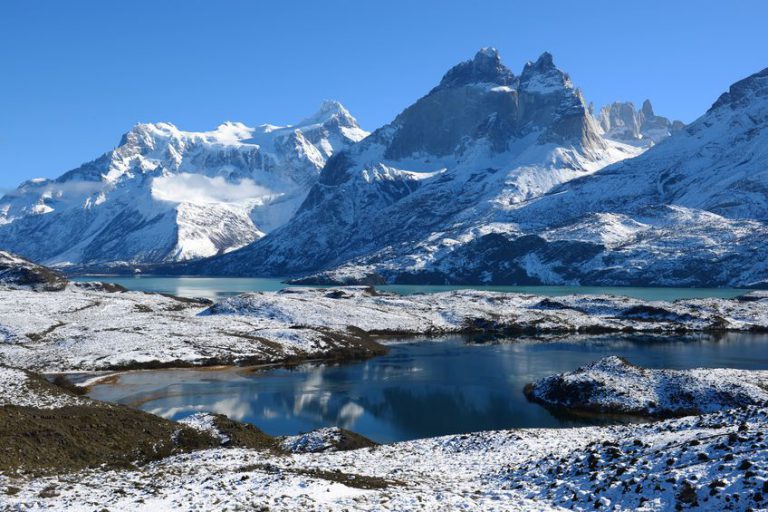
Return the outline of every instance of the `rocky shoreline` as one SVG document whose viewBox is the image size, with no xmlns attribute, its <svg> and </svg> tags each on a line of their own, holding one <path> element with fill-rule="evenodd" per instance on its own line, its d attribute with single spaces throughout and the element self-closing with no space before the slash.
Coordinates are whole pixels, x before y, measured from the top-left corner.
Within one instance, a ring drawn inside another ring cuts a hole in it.
<svg viewBox="0 0 768 512">
<path fill-rule="evenodd" d="M 582 412 L 617 414 L 662 418 L 704 414 L 724 410 L 750 406 L 768 407 L 768 371 L 699 368 L 687 370 L 650 369 L 639 367 L 620 357 L 610 356 L 573 371 L 546 377 L 525 387 L 524 392 L 530 400 L 550 408 Z"/>
<path fill-rule="evenodd" d="M 222 447 L 266 450 L 276 453 L 327 451 L 375 446 L 374 442 L 340 428 L 288 438 L 273 438 L 251 425 L 234 421 L 222 415 L 198 414 L 177 423 L 130 407 L 101 402 L 82 396 L 83 389 L 56 384 L 32 372 L 0 365 L 0 437 L 3 441 L 0 451 L 0 473 L 25 475 L 57 474 L 97 467 L 108 468 L 135 468 L 172 455 L 198 450 Z"/>
</svg>

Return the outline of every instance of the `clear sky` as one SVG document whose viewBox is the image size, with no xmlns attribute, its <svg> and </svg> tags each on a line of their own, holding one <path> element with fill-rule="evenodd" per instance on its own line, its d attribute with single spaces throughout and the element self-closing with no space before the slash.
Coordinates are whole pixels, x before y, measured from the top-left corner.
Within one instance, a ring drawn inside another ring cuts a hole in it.
<svg viewBox="0 0 768 512">
<path fill-rule="evenodd" d="M 384 124 L 436 84 L 445 71 L 483 46 L 497 46 L 505 63 L 518 74 L 525 62 L 548 50 L 596 106 L 618 99 L 639 102 L 651 97 L 657 113 L 689 122 L 702 114 L 729 84 L 768 66 L 768 41 L 765 37 L 768 1 L 718 1 L 519 1 L 387 0 L 198 1 L 192 0 L 70 1 L 4 0 L 0 3 L 0 191 L 12 188 L 27 178 L 56 176 L 115 147 L 121 135 L 137 122 L 169 121 L 186 130 L 207 130 L 229 119 L 252 125 L 264 123 L 288 124 L 312 113 L 324 98 L 339 99 L 368 130 Z"/>
</svg>

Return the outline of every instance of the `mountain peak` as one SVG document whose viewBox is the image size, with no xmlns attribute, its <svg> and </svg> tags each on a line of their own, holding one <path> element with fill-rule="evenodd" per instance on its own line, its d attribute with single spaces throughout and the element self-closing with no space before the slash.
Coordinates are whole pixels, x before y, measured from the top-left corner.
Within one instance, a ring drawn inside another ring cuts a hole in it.
<svg viewBox="0 0 768 512">
<path fill-rule="evenodd" d="M 493 47 L 483 47 L 476 53 L 473 59 L 474 62 L 482 61 L 486 59 L 490 59 L 500 63 L 500 58 L 499 53 L 497 49 Z"/>
<path fill-rule="evenodd" d="M 527 62 L 520 77 L 520 90 L 541 94 L 545 94 L 561 90 L 573 88 L 569 75 L 558 68 L 554 63 L 553 57 L 549 52 L 545 52 L 534 62 Z"/>
<path fill-rule="evenodd" d="M 127 132 L 122 135 L 119 146 L 142 144 L 149 144 L 152 139 L 157 136 L 167 137 L 171 137 L 180 133 L 179 129 L 173 124 L 165 122 L 159 122 L 157 123 L 137 123 Z"/>
<path fill-rule="evenodd" d="M 717 109 L 728 104 L 732 108 L 738 108 L 748 105 L 756 98 L 768 96 L 768 68 L 767 68 L 739 81 L 730 86 L 729 91 L 722 94 L 712 106 L 709 111 Z"/>
<path fill-rule="evenodd" d="M 339 101 L 327 99 L 322 101 L 321 105 L 315 113 L 301 121 L 297 126 L 304 126 L 316 124 L 323 124 L 335 118 L 344 126 L 352 126 L 357 127 L 357 121 Z"/>
<path fill-rule="evenodd" d="M 324 99 L 321 103 L 316 115 L 323 115 L 321 114 L 332 115 L 338 114 L 343 115 L 349 115 L 349 112 L 347 110 L 339 101 L 330 99 Z"/>
<path fill-rule="evenodd" d="M 544 51 L 535 62 L 530 61 L 526 63 L 523 73 L 540 72 L 545 72 L 551 70 L 557 70 L 557 67 L 555 66 L 553 57 L 551 53 Z"/>
<path fill-rule="evenodd" d="M 649 99 L 646 99 L 643 103 L 642 105 L 641 112 L 646 116 L 654 117 L 655 116 L 653 108 L 651 103 Z"/>
<path fill-rule="evenodd" d="M 0 200 L 0 247 L 40 260 L 79 265 L 122 263 L 151 264 L 212 256 L 231 250 L 253 241 L 288 221 L 319 177 L 320 171 L 331 156 L 346 149 L 366 136 L 367 132 L 350 124 L 354 121 L 344 107 L 336 101 L 324 101 L 308 126 L 284 127 L 261 125 L 254 129 L 238 122 L 226 122 L 209 131 L 183 131 L 169 123 L 143 123 L 134 125 L 121 139 L 120 144 L 97 158 L 50 181 L 24 185 Z"/>
<path fill-rule="evenodd" d="M 607 138 L 624 143 L 642 147 L 648 147 L 666 138 L 676 131 L 680 130 L 684 125 L 678 121 L 674 122 L 665 117 L 656 115 L 650 100 L 646 99 L 638 111 L 632 102 L 614 102 L 601 108 L 598 121 Z"/>
<path fill-rule="evenodd" d="M 534 65 L 540 68 L 551 68 L 555 67 L 554 64 L 553 57 L 551 53 L 544 51 L 537 60 Z"/>
<path fill-rule="evenodd" d="M 476 83 L 491 83 L 499 85 L 513 85 L 516 81 L 514 74 L 502 63 L 497 49 L 490 47 L 480 49 L 471 60 L 464 61 L 450 69 L 443 77 L 437 89 L 455 87 Z"/>
</svg>

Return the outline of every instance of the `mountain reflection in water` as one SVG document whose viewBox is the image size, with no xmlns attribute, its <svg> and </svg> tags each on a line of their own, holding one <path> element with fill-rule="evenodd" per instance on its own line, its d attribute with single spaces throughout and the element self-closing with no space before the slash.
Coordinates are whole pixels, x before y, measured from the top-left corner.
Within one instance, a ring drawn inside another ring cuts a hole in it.
<svg viewBox="0 0 768 512">
<path fill-rule="evenodd" d="M 614 422 L 616 418 L 555 415 L 525 399 L 522 391 L 524 384 L 553 373 L 567 371 L 607 355 L 619 355 L 643 366 L 672 368 L 717 367 L 768 369 L 768 335 L 734 333 L 720 336 L 703 335 L 668 337 L 614 336 L 583 336 L 545 342 L 518 339 L 484 344 L 469 343 L 462 337 L 395 344 L 388 355 L 366 361 L 341 364 L 307 364 L 291 369 L 254 370 L 238 368 L 220 370 L 164 370 L 127 373 L 117 383 L 96 386 L 90 394 L 94 398 L 129 404 L 168 418 L 179 419 L 198 411 L 221 413 L 240 421 L 250 422 L 272 435 L 289 435 L 331 425 L 337 425 L 360 433 L 380 442 L 387 442 L 479 430 L 527 427 L 559 427 Z"/>
</svg>

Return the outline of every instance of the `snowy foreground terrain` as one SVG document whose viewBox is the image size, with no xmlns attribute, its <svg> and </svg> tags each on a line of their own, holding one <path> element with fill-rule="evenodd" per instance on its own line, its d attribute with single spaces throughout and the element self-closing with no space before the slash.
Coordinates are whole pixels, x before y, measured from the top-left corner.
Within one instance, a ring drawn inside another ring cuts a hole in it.
<svg viewBox="0 0 768 512">
<path fill-rule="evenodd" d="M 615 357 L 535 384 L 540 402 L 584 410 L 565 399 L 588 389 L 602 388 L 581 398 L 599 403 L 630 403 L 622 412 L 651 416 L 680 396 L 697 406 L 681 412 L 709 414 L 651 423 L 608 427 L 481 432 L 378 446 L 357 434 L 333 428 L 277 439 L 223 416 L 200 413 L 177 423 L 124 406 L 101 403 L 81 396 L 70 383 L 46 380 L 32 371 L 45 372 L 292 361 L 316 357 L 346 358 L 375 355 L 385 348 L 371 337 L 378 334 L 515 333 L 538 335 L 584 332 L 677 332 L 699 330 L 765 330 L 768 326 L 768 296 L 756 292 L 737 299 L 700 299 L 667 303 L 606 296 L 545 297 L 472 291 L 410 296 L 383 295 L 370 288 L 302 289 L 244 295 L 213 303 L 124 291 L 110 285 L 65 283 L 61 291 L 45 291 L 47 279 L 60 279 L 43 268 L 8 255 L 7 268 L 24 267 L 27 273 L 7 273 L 0 288 L 0 501 L 1 510 L 521 510 L 765 510 L 768 493 L 768 409 L 765 405 L 765 373 L 724 370 L 659 371 L 636 368 Z M 559 381 L 559 393 L 547 395 L 545 388 Z"/>
<path fill-rule="evenodd" d="M 474 433 L 337 452 L 319 442 L 320 453 L 294 453 L 272 449 L 210 448 L 168 457 L 127 470 L 98 468 L 38 477 L 15 472 L 0 473 L 0 504 L 9 509 L 96 510 L 237 510 L 242 509 L 275 510 L 606 510 L 762 510 L 768 491 L 768 452 L 764 433 L 768 425 L 768 410 L 755 407 L 642 425 L 552 430 L 522 430 Z M 207 417 L 191 419 L 192 428 L 211 431 L 222 444 L 229 439 L 217 432 Z M 285 447 L 313 445 L 292 439 L 282 442 Z"/>
</svg>

